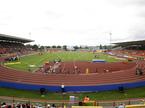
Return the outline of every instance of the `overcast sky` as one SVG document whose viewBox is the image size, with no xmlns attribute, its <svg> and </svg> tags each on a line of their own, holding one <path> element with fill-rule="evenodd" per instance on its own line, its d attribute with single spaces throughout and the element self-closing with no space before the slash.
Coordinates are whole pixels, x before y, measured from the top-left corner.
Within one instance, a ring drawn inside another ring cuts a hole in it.
<svg viewBox="0 0 145 108">
<path fill-rule="evenodd" d="M 111 37 L 111 42 L 119 42 L 133 40 L 138 40 L 145 39 L 145 0 L 0 0 L 0 33 L 10 35 L 27 38 L 35 40 L 35 44 L 46 45 L 89 45 L 110 44 L 110 35 Z"/>
</svg>

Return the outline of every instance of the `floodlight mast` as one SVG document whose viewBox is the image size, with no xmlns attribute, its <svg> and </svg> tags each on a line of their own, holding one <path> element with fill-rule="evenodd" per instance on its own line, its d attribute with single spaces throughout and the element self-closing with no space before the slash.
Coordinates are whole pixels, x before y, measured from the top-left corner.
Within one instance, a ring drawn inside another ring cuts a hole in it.
<svg viewBox="0 0 145 108">
<path fill-rule="evenodd" d="M 31 32 L 29 32 L 29 37 L 31 40 Z"/>
<path fill-rule="evenodd" d="M 112 41 L 112 32 L 103 32 L 106 33 L 107 37 L 108 37 L 109 34 L 109 39 L 106 40 L 110 41 L 108 43 L 109 45 L 108 45 L 108 49 L 112 49 L 112 43 L 111 45 Z M 110 45 L 110 47 L 109 46 Z"/>
<path fill-rule="evenodd" d="M 112 33 L 111 32 L 109 33 L 110 39 L 110 49 L 112 49 L 111 43 L 112 39 Z"/>
</svg>

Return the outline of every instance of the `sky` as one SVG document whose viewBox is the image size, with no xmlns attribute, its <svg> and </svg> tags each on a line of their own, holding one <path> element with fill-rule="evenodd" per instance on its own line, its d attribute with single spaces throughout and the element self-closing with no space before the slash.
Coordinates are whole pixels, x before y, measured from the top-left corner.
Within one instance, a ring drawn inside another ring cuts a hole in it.
<svg viewBox="0 0 145 108">
<path fill-rule="evenodd" d="M 77 45 L 85 45 L 94 46 L 102 44 L 107 45 L 111 43 L 128 41 L 145 39 L 145 0 L 0 0 L 0 34 L 5 34 L 35 40 L 33 44 L 46 45 L 68 45 L 72 46 Z"/>
</svg>

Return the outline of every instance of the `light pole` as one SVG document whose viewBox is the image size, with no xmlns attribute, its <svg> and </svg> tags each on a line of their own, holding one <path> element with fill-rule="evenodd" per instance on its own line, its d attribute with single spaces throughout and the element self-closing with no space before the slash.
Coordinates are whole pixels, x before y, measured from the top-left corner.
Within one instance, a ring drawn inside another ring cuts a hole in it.
<svg viewBox="0 0 145 108">
<path fill-rule="evenodd" d="M 112 39 L 111 35 L 112 37 L 112 33 L 111 32 L 109 33 L 110 39 L 110 49 L 112 49 L 111 43 Z"/>
<path fill-rule="evenodd" d="M 31 32 L 29 32 L 29 37 L 31 40 Z"/>
<path fill-rule="evenodd" d="M 112 32 L 104 32 L 107 36 L 107 40 L 109 41 L 108 44 L 109 44 L 107 48 L 108 50 L 111 49 L 112 49 L 111 43 L 112 41 Z M 109 34 L 109 38 L 108 40 L 108 36 Z M 110 48 L 109 46 L 110 44 Z"/>
</svg>

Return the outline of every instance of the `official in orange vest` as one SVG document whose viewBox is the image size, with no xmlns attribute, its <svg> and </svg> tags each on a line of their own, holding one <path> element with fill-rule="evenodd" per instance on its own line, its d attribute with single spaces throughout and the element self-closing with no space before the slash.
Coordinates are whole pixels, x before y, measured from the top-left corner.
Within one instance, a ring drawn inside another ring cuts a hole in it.
<svg viewBox="0 0 145 108">
<path fill-rule="evenodd" d="M 84 104 L 85 102 L 89 102 L 90 100 L 91 99 L 87 96 L 85 96 L 83 100 Z"/>
</svg>

